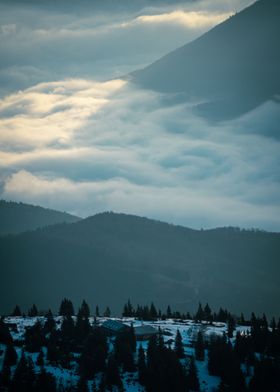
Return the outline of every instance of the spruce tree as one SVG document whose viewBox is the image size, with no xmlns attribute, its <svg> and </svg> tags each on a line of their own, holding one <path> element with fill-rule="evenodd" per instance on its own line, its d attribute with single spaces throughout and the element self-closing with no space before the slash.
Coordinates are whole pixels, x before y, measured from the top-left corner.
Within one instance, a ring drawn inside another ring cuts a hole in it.
<svg viewBox="0 0 280 392">
<path fill-rule="evenodd" d="M 16 305 L 11 315 L 13 317 L 18 317 L 22 316 L 22 313 L 20 307 L 17 305 Z"/>
<path fill-rule="evenodd" d="M 49 310 L 46 315 L 46 321 L 44 325 L 44 333 L 47 334 L 54 330 L 56 328 L 56 324 L 52 313 L 51 310 Z"/>
<path fill-rule="evenodd" d="M 1 317 L 0 320 L 0 344 L 9 344 L 13 342 L 13 340 L 8 326 L 5 322 L 3 317 Z"/>
<path fill-rule="evenodd" d="M 144 350 L 142 346 L 141 344 L 138 350 L 138 374 L 139 382 L 141 385 L 145 385 L 146 379 L 147 370 L 145 356 Z"/>
<path fill-rule="evenodd" d="M 44 366 L 44 355 L 42 349 L 41 349 L 39 353 L 37 358 L 36 365 L 42 367 Z"/>
<path fill-rule="evenodd" d="M 2 371 L 0 374 L 0 391 L 3 391 L 8 390 L 9 387 L 11 382 L 11 370 L 10 366 L 7 366 L 3 365 L 2 370 Z M 3 387 L 6 388 L 8 389 L 3 389 Z"/>
<path fill-rule="evenodd" d="M 204 313 L 201 303 L 199 303 L 198 309 L 196 313 L 195 318 L 196 321 L 200 321 L 204 320 L 205 316 L 204 318 Z"/>
<path fill-rule="evenodd" d="M 180 359 L 185 357 L 184 349 L 182 339 L 182 337 L 179 330 L 177 330 L 175 340 L 175 347 L 174 349 L 176 354 L 179 359 L 180 357 Z"/>
<path fill-rule="evenodd" d="M 172 313 L 170 305 L 168 305 L 166 315 L 167 318 L 170 319 L 172 318 Z"/>
<path fill-rule="evenodd" d="M 87 379 L 82 376 L 81 376 L 78 381 L 76 388 L 76 391 L 79 392 L 89 392 L 88 384 Z"/>
<path fill-rule="evenodd" d="M 16 351 L 14 347 L 11 343 L 9 343 L 6 348 L 3 364 L 3 367 L 9 367 L 13 366 L 17 364 L 17 361 L 18 357 Z"/>
<path fill-rule="evenodd" d="M 54 376 L 47 372 L 46 371 L 44 367 L 42 367 L 39 374 L 38 374 L 36 382 L 34 391 L 39 392 L 56 392 L 57 389 L 56 384 L 56 380 Z"/>
<path fill-rule="evenodd" d="M 201 331 L 199 331 L 197 335 L 197 337 L 196 341 L 194 345 L 195 349 L 195 356 L 196 360 L 200 361 L 204 361 L 205 355 L 204 346 L 204 342 L 203 335 Z"/>
<path fill-rule="evenodd" d="M 87 301 L 83 300 L 81 306 L 81 307 L 79 311 L 82 317 L 88 318 L 90 315 L 90 310 L 89 305 L 85 302 Z"/>
<path fill-rule="evenodd" d="M 111 314 L 110 308 L 107 306 L 104 312 L 104 317 L 109 318 L 110 318 Z"/>
<path fill-rule="evenodd" d="M 34 303 L 30 309 L 29 308 L 28 315 L 30 317 L 37 317 L 38 315 L 38 310 L 35 304 Z"/>
<path fill-rule="evenodd" d="M 59 315 L 62 316 L 72 316 L 76 313 L 74 313 L 74 308 L 73 304 L 70 299 L 64 298 L 61 303 L 59 311 Z"/>
<path fill-rule="evenodd" d="M 153 302 L 151 304 L 149 314 L 150 312 L 150 317 L 152 320 L 156 320 L 158 316 L 158 314 L 155 306 Z"/>
<path fill-rule="evenodd" d="M 108 359 L 108 361 L 105 374 L 106 385 L 109 386 L 116 386 L 120 387 L 122 384 L 121 378 L 119 372 L 119 371 L 116 360 L 113 354 L 111 354 Z"/>
<path fill-rule="evenodd" d="M 189 364 L 188 375 L 188 386 L 191 391 L 195 391 L 196 392 L 200 390 L 200 386 L 198 377 L 197 372 L 197 370 L 194 358 L 192 357 Z"/>
</svg>

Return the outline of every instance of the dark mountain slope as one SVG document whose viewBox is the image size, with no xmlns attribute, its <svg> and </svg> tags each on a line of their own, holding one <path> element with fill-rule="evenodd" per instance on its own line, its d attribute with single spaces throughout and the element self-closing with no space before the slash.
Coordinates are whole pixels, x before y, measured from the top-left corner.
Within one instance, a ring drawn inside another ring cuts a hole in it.
<svg viewBox="0 0 280 392">
<path fill-rule="evenodd" d="M 154 300 L 160 307 L 169 304 L 182 310 L 193 310 L 199 300 L 211 303 L 215 306 L 226 306 L 235 311 L 253 311 L 280 314 L 278 299 L 280 294 L 280 234 L 246 231 L 229 228 L 213 230 L 197 231 L 137 217 L 120 214 L 104 213 L 76 223 L 59 225 L 12 237 L 0 238 L 0 312 L 8 312 L 16 302 L 24 307 L 36 301 L 40 307 L 57 306 L 62 297 L 69 296 L 77 303 L 85 297 L 93 307 L 97 303 L 103 307 L 108 304 L 115 310 L 119 311 L 129 296 L 134 303 Z"/>
<path fill-rule="evenodd" d="M 250 110 L 280 93 L 280 2 L 276 0 L 260 0 L 254 4 L 214 28 L 196 40 L 174 51 L 142 70 L 134 72 L 131 77 L 134 82 L 145 88 L 172 93 L 183 93 L 186 99 L 193 99 L 199 102 L 207 102 L 197 107 L 201 113 L 210 118 L 219 120 L 237 116 Z"/>
<path fill-rule="evenodd" d="M 23 203 L 9 202 L 0 199 L 0 235 L 13 234 L 17 234 L 26 231 L 35 229 L 41 227 L 65 222 L 66 223 L 72 223 L 78 221 L 80 218 L 69 214 L 40 207 L 26 204 Z"/>
</svg>

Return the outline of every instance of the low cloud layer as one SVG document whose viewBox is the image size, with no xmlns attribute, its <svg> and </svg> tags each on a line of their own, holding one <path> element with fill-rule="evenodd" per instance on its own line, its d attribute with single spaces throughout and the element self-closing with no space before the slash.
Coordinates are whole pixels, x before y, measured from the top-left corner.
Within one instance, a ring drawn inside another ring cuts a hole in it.
<svg viewBox="0 0 280 392">
<path fill-rule="evenodd" d="M 103 80 L 119 77 L 152 62 L 172 50 L 190 41 L 229 17 L 233 13 L 248 4 L 250 0 L 241 2 L 236 0 L 226 4 L 222 0 L 210 1 L 162 2 L 135 2 L 134 6 L 122 0 L 116 4 L 112 3 L 102 6 L 102 2 L 78 2 L 71 4 L 62 1 L 58 4 L 50 2 L 16 2 L 13 8 L 9 2 L 1 0 L 0 5 L 0 73 L 1 96 L 26 88 L 43 81 L 53 81 L 68 78 L 88 78 Z"/>
<path fill-rule="evenodd" d="M 105 83 L 79 79 L 44 83 L 6 97 L 0 101 L 0 136 L 1 198 L 19 200 L 68 211 L 83 216 L 106 210 L 112 210 L 143 215 L 196 228 L 229 225 L 279 230 L 280 195 L 279 156 L 280 142 L 269 135 L 269 118 L 279 115 L 279 105 L 275 102 L 269 102 L 238 120 L 220 125 L 210 125 L 194 114 L 191 106 L 187 104 L 169 105 L 164 95 L 137 89 L 128 83 L 118 79 Z"/>
<path fill-rule="evenodd" d="M 218 125 L 207 123 L 196 115 L 190 104 L 171 104 L 169 98 L 164 95 L 137 89 L 120 76 L 150 63 L 166 53 L 192 40 L 245 6 L 251 4 L 252 0 L 204 0 L 177 2 L 168 0 L 156 1 L 142 1 L 95 2 L 84 0 L 71 4 L 67 1 L 15 1 L 13 8 L 8 0 L 0 0 L 0 197 L 33 203 L 86 216 L 105 210 L 119 211 L 147 216 L 196 228 L 229 225 L 260 228 L 279 231 L 280 191 L 278 125 L 280 121 L 279 102 L 267 102 L 261 107 L 237 120 Z"/>
</svg>

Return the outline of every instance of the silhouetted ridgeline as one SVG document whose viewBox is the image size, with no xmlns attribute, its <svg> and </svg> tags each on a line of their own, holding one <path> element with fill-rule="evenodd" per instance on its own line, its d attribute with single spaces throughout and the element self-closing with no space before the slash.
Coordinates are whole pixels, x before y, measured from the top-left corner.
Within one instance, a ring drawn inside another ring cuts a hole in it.
<svg viewBox="0 0 280 392">
<path fill-rule="evenodd" d="M 279 76 L 280 62 L 280 47 L 279 43 L 280 29 L 280 4 L 278 0 L 259 0 L 249 7 L 225 21 L 194 41 L 170 53 L 142 70 L 133 73 L 129 76 L 134 82 L 145 88 L 166 92 L 179 93 L 186 98 L 204 104 L 198 106 L 199 113 L 211 119 L 221 120 L 239 116 L 268 100 L 273 99 L 280 93 L 280 80 Z"/>
<path fill-rule="evenodd" d="M 109 303 L 115 312 L 120 311 L 123 304 L 129 296 L 135 303 L 144 303 L 153 300 L 157 306 L 162 307 L 168 304 L 181 311 L 192 311 L 199 301 L 211 303 L 214 307 L 223 306 L 238 314 L 254 311 L 260 313 L 265 312 L 268 316 L 279 314 L 280 280 L 280 234 L 257 231 L 248 231 L 231 228 L 199 231 L 134 216 L 110 213 L 104 213 L 70 224 L 62 224 L 15 236 L 0 239 L 0 257 L 1 261 L 0 282 L 1 313 L 7 313 L 17 303 L 24 308 L 34 301 L 42 308 L 57 307 L 57 299 L 66 296 L 71 297 L 76 304 L 83 298 L 88 298 L 91 305 L 98 303 L 103 307 Z"/>
<path fill-rule="evenodd" d="M 22 203 L 11 202 L 0 200 L 0 235 L 12 234 L 16 234 L 41 227 L 64 222 L 67 223 L 77 222 L 80 218 L 77 217 L 64 212 L 57 211 L 40 207 Z"/>
</svg>

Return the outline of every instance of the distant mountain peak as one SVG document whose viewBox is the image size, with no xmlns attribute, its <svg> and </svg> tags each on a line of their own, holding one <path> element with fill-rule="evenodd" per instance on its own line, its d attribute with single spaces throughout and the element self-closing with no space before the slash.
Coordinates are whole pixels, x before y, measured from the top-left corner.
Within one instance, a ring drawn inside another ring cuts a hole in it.
<svg viewBox="0 0 280 392">
<path fill-rule="evenodd" d="M 199 107 L 199 113 L 211 119 L 221 120 L 236 117 L 251 110 L 280 93 L 280 0 L 260 0 L 231 17 L 197 39 L 170 53 L 143 69 L 131 74 L 131 81 L 144 88 L 169 93 L 184 93 L 187 99 L 206 102 Z"/>
<path fill-rule="evenodd" d="M 17 202 L 2 200 L 0 200 L 0 235 L 12 234 L 16 234 L 27 231 L 59 223 L 70 223 L 77 222 L 81 218 L 67 213 L 45 208 L 38 206 Z"/>
</svg>

